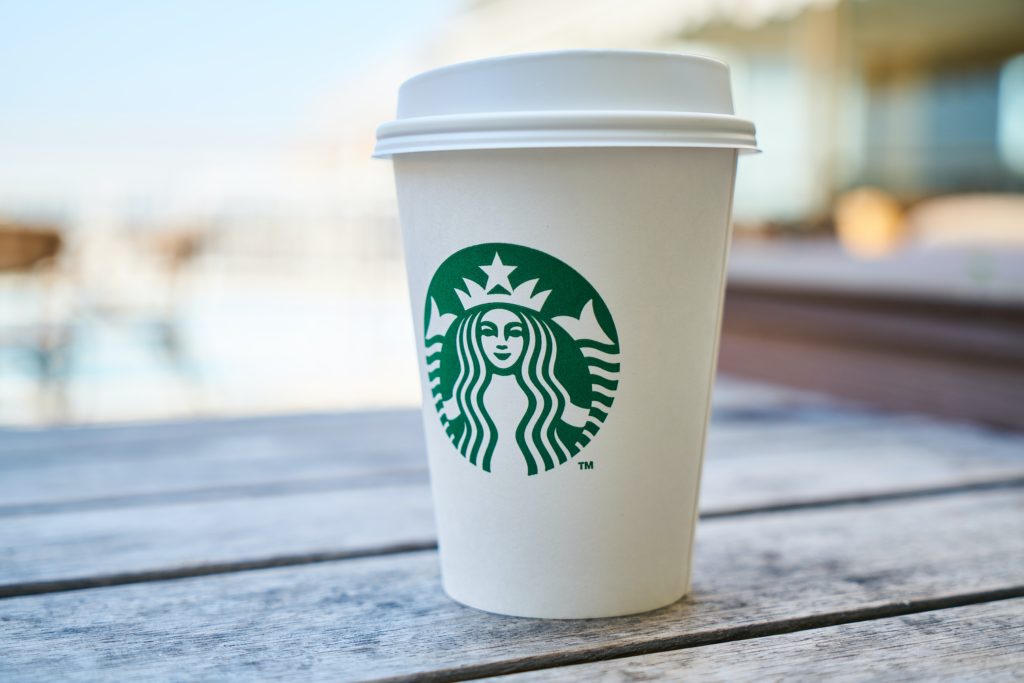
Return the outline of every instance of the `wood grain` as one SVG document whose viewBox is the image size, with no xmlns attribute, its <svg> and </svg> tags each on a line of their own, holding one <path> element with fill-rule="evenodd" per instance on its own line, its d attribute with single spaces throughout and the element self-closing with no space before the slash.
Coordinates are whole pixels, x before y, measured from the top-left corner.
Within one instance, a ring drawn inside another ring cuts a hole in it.
<svg viewBox="0 0 1024 683">
<path fill-rule="evenodd" d="M 101 429 L 102 439 L 86 445 L 69 446 L 43 432 L 34 448 L 25 436 L 18 437 L 19 448 L 9 449 L 7 436 L 0 436 L 0 515 L 56 511 L 72 511 L 344 489 L 374 481 L 426 471 L 421 421 L 416 411 L 387 411 L 335 416 L 315 416 L 210 424 L 151 425 Z M 768 456 L 789 453 L 838 459 L 845 455 L 898 450 L 983 458 L 975 475 L 988 477 L 987 468 L 999 460 L 1005 464 L 1024 452 L 1024 436 L 945 424 L 910 416 L 894 416 L 824 405 L 780 403 L 743 404 L 736 401 L 719 406 L 709 434 L 709 456 L 740 454 Z M 892 482 L 899 488 L 898 472 Z"/>
<path fill-rule="evenodd" d="M 96 508 L 81 505 L 13 508 L 0 521 L 0 596 L 139 580 L 139 575 L 177 576 L 229 570 L 236 566 L 267 566 L 300 562 L 309 557 L 327 558 L 387 551 L 396 547 L 429 547 L 434 541 L 433 519 L 425 470 L 383 470 L 373 475 L 321 482 L 328 490 L 278 485 L 261 492 L 250 487 L 238 498 L 213 489 L 211 500 L 196 496 L 198 491 L 180 499 L 152 494 L 136 498 L 101 500 Z M 1024 439 L 1000 441 L 983 430 L 936 425 L 928 421 L 905 419 L 839 425 L 803 432 L 800 438 L 775 439 L 768 424 L 758 430 L 764 437 L 716 441 L 704 471 L 701 510 L 706 517 L 808 505 L 835 505 L 845 501 L 1024 481 Z M 270 456 L 271 465 L 263 476 L 270 479 L 279 469 Z M 252 463 L 249 473 L 254 476 L 262 463 Z"/>
<path fill-rule="evenodd" d="M 526 683 L 530 681 L 606 683 L 661 680 L 738 681 L 865 681 L 1020 680 L 1024 675 L 1024 599 L 1014 599 L 868 621 L 640 656 L 487 679 L 495 683 Z"/>
<path fill-rule="evenodd" d="M 544 621 L 500 617 L 461 607 L 444 597 L 438 584 L 436 554 L 426 552 L 0 600 L 4 638 L 0 677 L 7 681 L 178 679 L 246 680 L 287 676 L 313 680 L 350 680 L 431 672 L 433 680 L 489 675 L 571 664 L 807 628 L 1024 594 L 1024 491 L 1014 490 L 944 496 L 888 503 L 713 519 L 700 526 L 693 597 L 649 615 L 590 621 Z"/>
<path fill-rule="evenodd" d="M 144 507 L 132 510 L 112 509 L 75 513 L 18 516 L 5 519 L 0 528 L 0 596 L 67 588 L 63 585 L 106 585 L 144 579 L 154 574 L 176 576 L 203 573 L 204 568 L 214 566 L 219 572 L 233 569 L 232 565 L 275 565 L 309 560 L 311 556 L 339 556 L 384 552 L 397 547 L 431 547 L 436 544 L 430 490 L 425 481 L 417 485 L 392 485 L 321 493 Z"/>
<path fill-rule="evenodd" d="M 251 496 L 252 489 L 322 487 L 327 479 L 343 487 L 349 477 L 385 470 L 425 467 L 421 418 L 418 411 L 404 410 L 237 421 L 184 423 L 73 430 L 66 434 L 45 432 L 0 435 L 0 505 L 4 508 L 112 498 L 115 504 L 148 496 L 210 491 L 219 496 Z"/>
<path fill-rule="evenodd" d="M 426 469 L 419 411 L 395 410 L 333 414 L 46 429 L 0 429 L 0 514 L 11 510 L 40 509 L 59 504 L 69 509 L 92 509 L 111 505 L 124 506 L 144 500 L 205 500 L 290 491 L 318 491 L 347 487 L 351 479 L 387 470 Z M 878 416 L 851 413 L 816 396 L 769 386 L 723 379 L 716 384 L 715 405 L 718 440 L 743 439 L 770 431 L 781 438 L 834 425 L 870 421 Z"/>
<path fill-rule="evenodd" d="M 307 435 L 321 441 L 325 436 L 347 438 L 357 436 L 366 427 L 380 430 L 380 419 L 390 423 L 391 430 L 401 426 L 391 422 L 395 414 L 405 415 L 403 425 L 415 427 L 418 411 L 411 409 L 396 409 L 240 417 L 219 417 L 149 422 L 133 422 L 20 428 L 0 426 L 0 452 L 7 456 L 18 455 L 31 456 L 21 464 L 45 464 L 49 456 L 62 460 L 69 455 L 91 454 L 137 453 L 140 445 L 157 454 L 175 454 L 192 444 L 224 438 L 237 438 L 240 433 L 249 437 L 301 439 Z M 747 380 L 739 380 L 719 375 L 714 388 L 714 405 L 718 410 L 791 411 L 805 407 L 826 408 L 838 405 L 836 401 L 818 394 Z M 378 436 L 387 437 L 386 433 L 378 431 Z"/>
</svg>

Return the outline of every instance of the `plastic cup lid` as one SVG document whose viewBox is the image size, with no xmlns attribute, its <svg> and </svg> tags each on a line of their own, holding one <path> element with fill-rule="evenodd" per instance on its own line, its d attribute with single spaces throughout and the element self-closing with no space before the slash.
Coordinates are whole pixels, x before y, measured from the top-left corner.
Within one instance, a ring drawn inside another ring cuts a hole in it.
<svg viewBox="0 0 1024 683">
<path fill-rule="evenodd" d="M 397 118 L 378 127 L 375 158 L 416 152 L 485 149 L 567 147 L 715 147 L 757 151 L 754 123 L 734 116 L 728 66 L 720 61 L 700 56 L 652 52 L 605 50 L 573 50 L 522 54 L 461 63 L 432 70 L 410 78 L 400 87 Z"/>
</svg>

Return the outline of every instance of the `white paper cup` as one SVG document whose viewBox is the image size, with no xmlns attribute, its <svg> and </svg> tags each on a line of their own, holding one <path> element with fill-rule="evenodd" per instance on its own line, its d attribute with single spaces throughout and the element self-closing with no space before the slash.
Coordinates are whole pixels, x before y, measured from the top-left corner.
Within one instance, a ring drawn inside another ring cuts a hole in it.
<svg viewBox="0 0 1024 683">
<path fill-rule="evenodd" d="M 491 612 L 545 618 L 601 617 L 647 611 L 672 603 L 687 593 L 710 393 L 715 367 L 737 150 L 754 147 L 752 126 L 731 116 L 727 69 L 716 61 L 670 55 L 573 51 L 489 60 L 431 72 L 403 85 L 398 121 L 380 130 L 378 152 L 394 159 L 423 389 L 424 421 L 436 513 L 444 589 L 457 601 Z M 673 108 L 651 113 L 652 105 L 665 105 L 664 89 L 685 87 L 725 111 L 694 117 L 695 102 L 670 92 Z M 483 87 L 492 91 L 481 101 L 473 92 Z"/>
</svg>

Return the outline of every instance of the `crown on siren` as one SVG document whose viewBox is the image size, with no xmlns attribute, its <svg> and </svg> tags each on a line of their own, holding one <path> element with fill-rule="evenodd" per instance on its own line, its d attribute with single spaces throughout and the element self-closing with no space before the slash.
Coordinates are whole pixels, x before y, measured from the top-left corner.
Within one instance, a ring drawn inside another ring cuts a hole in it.
<svg viewBox="0 0 1024 683">
<path fill-rule="evenodd" d="M 528 280 L 513 288 L 509 280 L 509 275 L 517 266 L 506 266 L 496 251 L 491 265 L 479 266 L 487 276 L 487 283 L 482 286 L 468 278 L 463 278 L 466 290 L 455 289 L 456 293 L 465 310 L 488 304 L 513 304 L 539 312 L 550 294 L 550 290 L 533 293 L 539 279 Z"/>
</svg>

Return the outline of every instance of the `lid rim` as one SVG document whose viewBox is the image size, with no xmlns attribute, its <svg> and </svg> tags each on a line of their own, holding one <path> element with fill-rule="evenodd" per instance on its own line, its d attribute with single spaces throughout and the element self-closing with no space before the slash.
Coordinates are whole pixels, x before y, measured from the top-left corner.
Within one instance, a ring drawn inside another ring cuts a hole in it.
<svg viewBox="0 0 1024 683">
<path fill-rule="evenodd" d="M 674 128 L 683 125 L 698 127 L 748 128 L 753 129 L 753 121 L 735 115 L 710 112 L 689 112 L 665 110 L 525 110 L 523 111 L 477 112 L 436 115 L 395 119 L 378 124 L 377 134 L 387 136 L 401 135 L 424 130 L 442 130 L 449 127 L 480 129 L 504 127 L 527 128 L 537 128 L 549 126 L 568 127 L 608 126 L 639 127 L 665 126 Z"/>
<path fill-rule="evenodd" d="M 645 111 L 531 111 L 446 115 L 393 120 L 382 124 L 377 128 L 377 144 L 372 155 L 377 158 L 386 158 L 396 154 L 430 151 L 450 151 L 474 149 L 597 147 L 726 147 L 757 152 L 755 127 L 751 121 L 731 115 L 687 112 Z"/>
<path fill-rule="evenodd" d="M 724 142 L 720 143 L 655 140 L 583 141 L 538 142 L 533 144 L 522 141 L 506 142 L 496 140 L 488 142 L 476 141 L 459 144 L 454 143 L 436 144 L 425 141 L 420 144 L 399 150 L 392 150 L 386 145 L 378 146 L 371 158 L 384 160 L 400 155 L 441 152 L 484 151 L 542 149 L 672 149 L 724 149 L 737 151 L 741 154 L 759 154 L 763 151 L 753 145 L 742 144 L 734 142 Z"/>
</svg>

